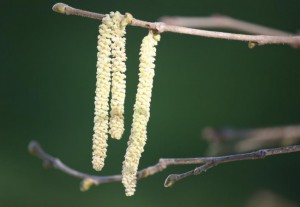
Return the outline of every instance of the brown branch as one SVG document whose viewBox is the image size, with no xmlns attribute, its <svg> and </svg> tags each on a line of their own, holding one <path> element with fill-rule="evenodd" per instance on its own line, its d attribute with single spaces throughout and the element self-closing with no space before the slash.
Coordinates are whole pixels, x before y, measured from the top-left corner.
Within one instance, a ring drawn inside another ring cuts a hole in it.
<svg viewBox="0 0 300 207">
<path fill-rule="evenodd" d="M 286 126 L 274 127 L 251 129 L 230 129 L 232 128 L 217 129 L 208 127 L 203 130 L 202 133 L 203 138 L 207 140 L 211 143 L 211 151 L 224 151 L 227 146 L 228 149 L 228 143 L 231 149 L 229 153 L 236 152 L 242 152 L 249 151 L 261 148 L 268 146 L 283 145 L 291 145 L 299 142 L 300 138 L 300 125 L 295 125 L 293 126 Z M 218 153 L 211 153 L 214 154 L 220 154 Z"/>
<path fill-rule="evenodd" d="M 212 15 L 214 16 L 206 17 L 190 17 L 170 16 L 166 16 L 159 18 L 159 21 L 163 22 L 170 25 L 174 25 L 187 27 L 198 28 L 208 28 L 213 29 L 211 28 L 224 29 L 231 29 L 252 34 L 268 35 L 275 36 L 288 36 L 295 35 L 295 34 L 263 26 L 235 19 L 234 18 L 222 15 Z"/>
<path fill-rule="evenodd" d="M 169 166 L 174 165 L 181 165 L 202 164 L 201 166 L 182 174 L 173 174 L 169 175 L 165 181 L 164 186 L 169 187 L 178 181 L 189 176 L 193 175 L 197 175 L 211 168 L 223 163 L 246 160 L 252 160 L 265 158 L 267 156 L 291 153 L 300 151 L 300 145 L 291 146 L 269 149 L 264 149 L 249 153 L 232 155 L 215 157 L 207 157 L 185 158 L 174 158 L 160 159 L 157 164 L 141 170 L 137 174 L 137 178 L 142 179 L 162 171 Z M 105 183 L 116 182 L 120 182 L 122 179 L 122 175 L 102 176 L 98 176 L 86 174 L 75 170 L 69 167 L 62 162 L 58 159 L 46 153 L 36 141 L 31 141 L 29 144 L 28 149 L 31 154 L 43 160 L 45 167 L 50 167 L 54 168 L 74 177 L 84 180 L 81 184 L 81 189 L 86 190 L 93 185 L 97 185 Z"/>
<path fill-rule="evenodd" d="M 153 30 L 159 32 L 159 33 L 168 32 L 184 34 L 199 36 L 212 38 L 232 40 L 251 42 L 251 46 L 255 45 L 278 44 L 288 44 L 292 46 L 296 47 L 300 46 L 300 36 L 281 36 L 259 35 L 249 35 L 228 33 L 203 30 L 177 26 L 171 25 L 166 24 L 162 22 L 148 22 L 140 20 L 134 18 L 130 24 L 130 25 L 135 26 L 141 27 Z M 75 15 L 95 19 L 100 20 L 105 16 L 102 14 L 94 13 L 74 8 L 62 3 L 58 3 L 53 6 L 53 11 L 64 14 L 69 15 Z"/>
</svg>

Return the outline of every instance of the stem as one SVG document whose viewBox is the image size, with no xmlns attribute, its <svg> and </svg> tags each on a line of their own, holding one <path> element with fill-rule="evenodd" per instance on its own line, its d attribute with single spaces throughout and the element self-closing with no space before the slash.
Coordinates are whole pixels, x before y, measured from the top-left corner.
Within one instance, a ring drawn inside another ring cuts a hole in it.
<svg viewBox="0 0 300 207">
<path fill-rule="evenodd" d="M 213 38 L 230 40 L 243 41 L 254 43 L 258 45 L 275 44 L 288 44 L 294 47 L 300 46 L 300 36 L 280 36 L 258 35 L 251 35 L 237 34 L 221 32 L 210 31 L 190 28 L 170 25 L 160 22 L 148 22 L 140 20 L 133 18 L 129 25 L 141 27 L 153 30 L 160 33 L 167 32 L 192 35 Z M 64 14 L 80 16 L 94 19 L 101 20 L 104 16 L 103 14 L 99 14 L 74 8 L 62 3 L 58 3 L 53 6 L 53 11 Z"/>
<path fill-rule="evenodd" d="M 197 28 L 208 28 L 227 29 L 231 29 L 252 34 L 268 35 L 275 36 L 289 36 L 294 35 L 294 34 L 279 30 L 260 25 L 255 24 L 244 21 L 238 20 L 231 17 L 226 16 L 222 15 L 212 15 L 214 16 L 206 17 L 195 17 L 167 16 L 159 18 L 159 20 L 165 23 L 172 25 L 188 27 Z"/>
<path fill-rule="evenodd" d="M 178 181 L 184 178 L 188 177 L 192 175 L 197 175 L 203 172 L 220 164 L 225 163 L 238 161 L 249 160 L 262 159 L 268 156 L 291 153 L 298 152 L 300 151 L 300 145 L 290 146 L 277 148 L 267 149 L 263 149 L 253 152 L 241 154 L 230 155 L 214 157 L 207 157 L 185 158 L 164 158 L 159 160 L 157 164 L 138 171 L 137 175 L 137 179 L 141 179 L 155 174 L 164 170 L 169 166 L 174 165 L 187 165 L 202 164 L 201 166 L 194 169 L 185 173 L 179 174 L 173 174 L 169 175 L 165 181 L 164 187 L 169 187 Z M 50 167 L 54 168 L 74 177 L 81 179 L 84 181 L 89 181 L 91 185 L 97 185 L 105 183 L 117 182 L 121 182 L 122 178 L 122 175 L 100 176 L 91 175 L 80 172 L 73 169 L 66 165 L 57 158 L 54 157 L 45 152 L 39 144 L 35 141 L 30 141 L 28 148 L 29 152 L 43 161 L 45 167 Z"/>
<path fill-rule="evenodd" d="M 300 125 L 292 125 L 288 126 L 283 126 L 263 128 L 249 129 L 238 129 L 228 128 L 218 129 L 207 127 L 202 132 L 202 137 L 211 143 L 211 150 L 216 151 L 214 150 L 221 151 L 229 147 L 233 149 L 227 153 L 237 152 L 242 153 L 240 152 L 250 151 L 256 149 L 263 148 L 267 146 L 284 145 L 292 145 L 299 141 L 300 137 Z"/>
</svg>

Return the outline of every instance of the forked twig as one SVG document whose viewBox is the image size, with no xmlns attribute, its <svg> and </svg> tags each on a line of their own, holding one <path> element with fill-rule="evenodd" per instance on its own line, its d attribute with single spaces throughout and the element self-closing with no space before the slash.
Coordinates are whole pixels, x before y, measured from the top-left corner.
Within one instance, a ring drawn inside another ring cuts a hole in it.
<svg viewBox="0 0 300 207">
<path fill-rule="evenodd" d="M 245 160 L 249 160 L 262 159 L 268 156 L 274 155 L 291 153 L 300 151 L 300 145 L 290 146 L 277 148 L 267 149 L 263 149 L 253 152 L 241 154 L 213 157 L 180 158 L 163 158 L 159 160 L 157 164 L 138 171 L 137 176 L 138 180 L 155 174 L 164 170 L 169 166 L 174 165 L 189 165 L 202 164 L 202 165 L 192 170 L 185 173 L 179 174 L 172 174 L 167 177 L 164 184 L 165 187 L 170 187 L 176 182 L 182 179 L 192 175 L 198 175 L 201 173 L 206 171 L 211 168 L 223 163 L 239 161 Z M 81 189 L 86 190 L 93 185 L 97 185 L 105 183 L 117 182 L 121 182 L 122 178 L 122 175 L 100 176 L 91 175 L 80 172 L 73 169 L 63 163 L 60 159 L 56 158 L 45 152 L 39 144 L 35 141 L 31 141 L 29 144 L 28 149 L 31 154 L 41 159 L 45 167 L 50 167 L 54 168 L 74 177 L 84 180 L 81 184 Z"/>
<path fill-rule="evenodd" d="M 193 35 L 212 38 L 232 40 L 243 41 L 250 42 L 252 47 L 256 45 L 277 44 L 288 44 L 294 47 L 300 46 L 300 36 L 281 36 L 259 35 L 251 35 L 228 33 L 203 30 L 171 25 L 161 22 L 149 22 L 140 20 L 133 18 L 129 25 L 141 27 L 153 30 L 159 32 L 159 33 L 168 32 L 184 34 Z M 64 14 L 69 15 L 73 15 L 85 17 L 100 20 L 104 17 L 104 14 L 100 14 L 82 10 L 71 7 L 63 3 L 58 3 L 53 6 L 53 11 Z"/>
</svg>

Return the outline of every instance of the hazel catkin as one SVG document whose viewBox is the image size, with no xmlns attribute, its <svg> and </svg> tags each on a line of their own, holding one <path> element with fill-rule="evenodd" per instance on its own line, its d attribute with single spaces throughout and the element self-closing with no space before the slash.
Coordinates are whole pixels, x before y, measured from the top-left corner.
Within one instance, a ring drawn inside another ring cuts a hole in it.
<svg viewBox="0 0 300 207">
<path fill-rule="evenodd" d="M 125 158 L 123 162 L 122 175 L 122 182 L 125 188 L 125 192 L 127 196 L 131 196 L 134 194 L 136 186 L 136 174 L 138 170 L 138 166 L 140 158 L 145 146 L 147 137 L 147 124 L 150 117 L 150 105 L 152 92 L 154 72 L 154 64 L 156 53 L 156 46 L 160 38 L 160 34 L 154 34 L 151 30 L 148 35 L 143 39 L 140 50 L 139 78 L 139 82 L 134 107 L 133 121 L 131 130 L 131 134 L 128 143 L 128 147 L 126 151 Z"/>
<path fill-rule="evenodd" d="M 109 98 L 111 83 L 111 31 L 112 21 L 109 15 L 107 15 L 102 19 L 102 23 L 99 27 L 98 45 L 97 47 L 98 51 L 97 56 L 96 94 L 95 99 L 94 125 L 93 144 L 92 148 L 93 150 L 92 155 L 92 160 L 93 168 L 98 171 L 102 169 L 104 165 L 104 161 L 106 157 L 107 146 L 108 130 L 108 124 Z"/>
</svg>

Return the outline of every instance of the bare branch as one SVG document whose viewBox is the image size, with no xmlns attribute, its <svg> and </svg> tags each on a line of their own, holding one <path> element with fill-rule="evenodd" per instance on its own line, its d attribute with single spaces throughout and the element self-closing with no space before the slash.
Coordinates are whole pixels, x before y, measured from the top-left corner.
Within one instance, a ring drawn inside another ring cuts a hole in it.
<svg viewBox="0 0 300 207">
<path fill-rule="evenodd" d="M 217 129 L 208 127 L 203 130 L 202 133 L 203 138 L 207 140 L 211 143 L 210 151 L 218 151 L 211 154 L 220 154 L 219 151 L 223 153 L 230 148 L 229 153 L 236 152 L 240 153 L 266 147 L 266 146 L 285 145 L 292 145 L 300 141 L 300 125 L 295 125 L 293 126 L 288 126 L 274 127 L 251 129 L 235 129 L 229 128 Z"/>
<path fill-rule="evenodd" d="M 222 29 L 231 29 L 252 34 L 268 35 L 275 36 L 288 36 L 295 35 L 295 34 L 263 26 L 235 19 L 234 18 L 222 15 L 212 15 L 214 16 L 206 17 L 189 17 L 171 16 L 167 16 L 159 18 L 159 21 L 163 22 L 170 25 L 174 25 L 186 27 L 199 28 L 208 28 L 213 29 L 211 28 Z"/>
<path fill-rule="evenodd" d="M 168 32 L 184 34 L 199 36 L 212 38 L 232 40 L 242 41 L 254 43 L 255 44 L 251 44 L 251 48 L 254 45 L 279 44 L 288 44 L 294 47 L 300 46 L 300 36 L 279 36 L 257 35 L 249 35 L 228 33 L 203 30 L 177 26 L 171 25 L 166 24 L 162 22 L 148 22 L 140 20 L 134 18 L 130 24 L 130 25 L 135 26 L 141 27 L 153 30 L 159 32 L 159 33 Z M 62 3 L 58 3 L 53 6 L 53 11 L 64 14 L 71 15 L 75 15 L 95 19 L 101 20 L 104 16 L 103 14 L 94 13 L 74 8 Z"/>
<path fill-rule="evenodd" d="M 165 182 L 165 186 L 167 187 L 182 179 L 192 175 L 198 175 L 202 173 L 202 172 L 206 172 L 207 170 L 220 164 L 237 161 L 262 159 L 266 157 L 267 156 L 290 153 L 295 152 L 299 152 L 300 150 L 300 145 L 293 145 L 295 146 L 290 146 L 277 148 L 269 149 L 263 149 L 253 152 L 241 154 L 223 156 L 215 157 L 209 157 L 205 158 L 205 164 L 192 170 L 185 173 L 179 174 L 173 174 L 168 176 Z M 204 159 L 202 158 L 195 158 L 198 159 Z"/>
<path fill-rule="evenodd" d="M 300 145 L 291 146 L 269 149 L 264 149 L 249 153 L 214 157 L 207 157 L 185 158 L 166 158 L 160 159 L 158 163 L 154 165 L 144 169 L 138 171 L 137 176 L 138 179 L 142 179 L 162 171 L 169 166 L 174 165 L 187 165 L 202 164 L 201 166 L 182 174 L 173 174 L 169 175 L 165 181 L 164 187 L 169 187 L 178 181 L 189 176 L 193 175 L 197 175 L 211 168 L 223 163 L 246 160 L 252 160 L 265 158 L 267 156 L 291 153 L 300 151 Z M 46 153 L 36 141 L 31 141 L 29 144 L 28 149 L 31 154 L 43 160 L 45 167 L 50 167 L 54 168 L 74 177 L 84 180 L 81 184 L 81 190 L 88 190 L 90 186 L 113 182 L 120 182 L 122 179 L 122 175 L 103 176 L 99 176 L 91 175 L 79 172 L 69 167 L 63 163 L 58 159 Z"/>
<path fill-rule="evenodd" d="M 39 144 L 35 141 L 31 141 L 29 144 L 28 149 L 31 154 L 43 160 L 43 166 L 46 168 L 54 168 L 63 172 L 71 176 L 82 179 L 88 179 L 94 182 L 92 183 L 97 185 L 104 183 L 114 182 L 121 181 L 121 175 L 111 176 L 95 176 L 83 173 L 75 170 L 66 165 L 57 158 L 54 157 L 45 152 Z"/>
</svg>

